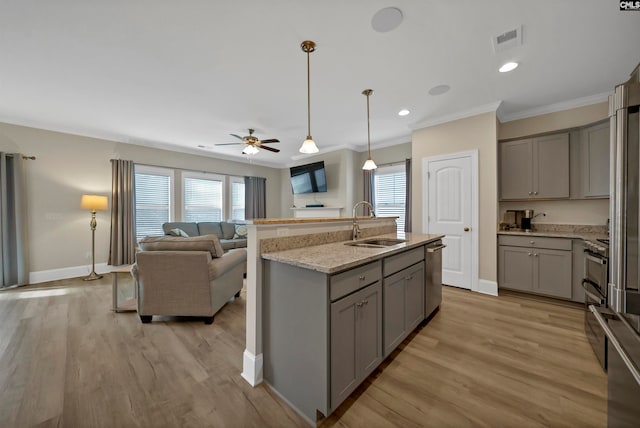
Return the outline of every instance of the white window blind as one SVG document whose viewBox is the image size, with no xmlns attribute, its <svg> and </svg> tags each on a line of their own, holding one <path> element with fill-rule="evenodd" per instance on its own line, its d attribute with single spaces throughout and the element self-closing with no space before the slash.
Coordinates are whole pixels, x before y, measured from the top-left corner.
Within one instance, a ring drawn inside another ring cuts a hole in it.
<svg viewBox="0 0 640 428">
<path fill-rule="evenodd" d="M 171 191 L 172 171 L 150 170 L 136 166 L 135 179 L 135 197 L 136 201 L 135 214 L 136 238 L 140 239 L 146 236 L 163 235 L 162 224 L 170 221 L 171 215 Z"/>
<path fill-rule="evenodd" d="M 223 191 L 224 177 L 211 176 L 211 178 L 206 178 L 189 176 L 185 176 L 183 180 L 184 186 L 183 198 L 184 204 L 184 210 L 183 221 L 188 222 L 212 222 L 224 220 L 223 215 Z"/>
<path fill-rule="evenodd" d="M 397 223 L 397 232 L 404 232 L 405 220 L 406 179 L 405 164 L 398 165 L 382 166 L 375 170 L 374 177 L 374 199 L 376 216 L 398 216 Z"/>
<path fill-rule="evenodd" d="M 245 188 L 244 179 L 236 177 L 231 177 L 231 220 L 245 220 Z"/>
</svg>

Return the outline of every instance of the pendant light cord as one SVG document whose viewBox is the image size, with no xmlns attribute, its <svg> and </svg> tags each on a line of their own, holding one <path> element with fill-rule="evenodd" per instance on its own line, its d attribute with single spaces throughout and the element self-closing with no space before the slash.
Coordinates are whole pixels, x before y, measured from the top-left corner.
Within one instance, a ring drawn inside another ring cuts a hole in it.
<svg viewBox="0 0 640 428">
<path fill-rule="evenodd" d="M 367 99 L 367 118 L 368 138 L 368 153 L 369 159 L 371 159 L 370 144 L 370 121 L 369 102 L 369 95 L 368 93 L 366 97 Z"/>
<path fill-rule="evenodd" d="M 311 139 L 310 126 L 310 53 L 307 49 L 307 74 L 308 104 L 308 138 Z"/>
</svg>

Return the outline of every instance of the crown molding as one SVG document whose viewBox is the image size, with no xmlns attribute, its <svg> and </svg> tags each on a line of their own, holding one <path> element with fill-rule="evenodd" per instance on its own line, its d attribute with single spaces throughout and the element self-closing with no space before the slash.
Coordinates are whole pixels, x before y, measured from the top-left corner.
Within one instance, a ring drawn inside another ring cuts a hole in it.
<svg viewBox="0 0 640 428">
<path fill-rule="evenodd" d="M 497 112 L 503 101 L 494 102 L 479 106 L 466 110 L 450 114 L 432 118 L 419 122 L 410 125 L 409 128 L 413 130 L 430 127 L 449 122 L 491 112 Z"/>
<path fill-rule="evenodd" d="M 499 120 L 503 123 L 526 118 L 562 111 L 594 104 L 607 101 L 609 96 L 613 92 L 607 92 L 584 97 L 571 100 L 525 110 L 518 112 L 500 115 Z"/>
</svg>

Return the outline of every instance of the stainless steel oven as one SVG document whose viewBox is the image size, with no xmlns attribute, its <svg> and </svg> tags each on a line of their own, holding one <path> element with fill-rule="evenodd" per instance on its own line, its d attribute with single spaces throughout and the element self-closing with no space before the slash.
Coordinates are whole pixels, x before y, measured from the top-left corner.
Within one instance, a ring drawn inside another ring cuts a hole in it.
<svg viewBox="0 0 640 428">
<path fill-rule="evenodd" d="M 605 309 L 607 305 L 608 273 L 608 240 L 599 240 L 597 241 L 586 241 L 584 251 L 585 255 L 584 272 L 582 283 L 585 293 L 585 317 L 584 321 L 585 327 L 585 332 L 594 352 L 604 370 L 607 370 L 607 341 L 606 334 L 589 308 L 591 305 Z"/>
</svg>

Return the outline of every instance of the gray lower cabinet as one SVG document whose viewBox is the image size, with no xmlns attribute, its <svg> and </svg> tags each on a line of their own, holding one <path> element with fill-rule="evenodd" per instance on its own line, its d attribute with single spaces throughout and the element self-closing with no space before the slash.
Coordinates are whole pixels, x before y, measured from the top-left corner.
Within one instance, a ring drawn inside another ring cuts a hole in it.
<svg viewBox="0 0 640 428">
<path fill-rule="evenodd" d="M 331 404 L 334 409 L 347 398 L 353 391 L 382 361 L 382 291 L 380 281 L 331 304 Z"/>
<path fill-rule="evenodd" d="M 424 262 L 419 263 L 404 269 L 388 277 L 383 280 L 384 308 L 384 357 L 388 356 L 411 332 L 424 318 Z"/>
<path fill-rule="evenodd" d="M 424 252 L 424 247 L 420 246 L 331 275 L 283 263 L 265 260 L 263 264 L 263 304 L 262 308 L 264 371 L 264 380 L 312 423 L 317 420 L 318 412 L 325 416 L 331 414 L 382 361 L 424 318 Z"/>
<path fill-rule="evenodd" d="M 567 299 L 572 299 L 573 289 L 572 267 L 573 263 L 572 239 L 511 236 L 499 236 L 499 287 L 529 292 Z"/>
</svg>

